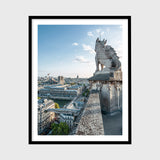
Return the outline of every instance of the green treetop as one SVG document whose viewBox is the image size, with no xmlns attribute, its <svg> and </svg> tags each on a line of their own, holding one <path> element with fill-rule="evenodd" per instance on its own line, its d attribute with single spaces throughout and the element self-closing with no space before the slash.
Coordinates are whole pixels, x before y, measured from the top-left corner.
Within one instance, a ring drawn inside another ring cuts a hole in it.
<svg viewBox="0 0 160 160">
<path fill-rule="evenodd" d="M 52 134 L 55 135 L 68 135 L 69 133 L 69 125 L 68 127 L 67 123 L 63 122 L 61 122 L 58 124 L 52 123 L 51 126 L 52 130 Z"/>
<path fill-rule="evenodd" d="M 58 109 L 60 108 L 58 103 L 55 103 L 55 108 Z"/>
</svg>

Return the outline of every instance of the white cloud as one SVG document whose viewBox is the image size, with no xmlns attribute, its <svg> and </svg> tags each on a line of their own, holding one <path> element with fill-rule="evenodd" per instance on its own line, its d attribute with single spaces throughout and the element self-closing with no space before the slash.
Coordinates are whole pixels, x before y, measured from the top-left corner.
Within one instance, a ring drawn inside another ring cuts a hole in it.
<svg viewBox="0 0 160 160">
<path fill-rule="evenodd" d="M 117 49 L 115 49 L 117 54 L 121 59 L 123 54 L 123 49 L 121 44 L 120 47 L 119 45 Z"/>
<path fill-rule="evenodd" d="M 101 32 L 101 35 L 104 35 L 104 32 Z"/>
<path fill-rule="evenodd" d="M 96 31 L 97 35 L 100 39 L 105 38 L 106 34 L 105 36 L 105 31 L 102 29 L 96 29 Z"/>
<path fill-rule="evenodd" d="M 71 43 L 73 44 L 71 45 L 78 46 L 78 43 L 74 42 L 75 43 Z"/>
<path fill-rule="evenodd" d="M 89 51 L 89 53 L 94 54 L 95 53 L 94 49 L 92 49 L 90 45 L 88 45 L 82 44 L 82 46 L 85 51 Z"/>
<path fill-rule="evenodd" d="M 76 56 L 76 59 L 75 57 L 74 62 L 87 63 L 91 62 L 89 61 L 82 56 Z"/>
<path fill-rule="evenodd" d="M 98 34 L 101 30 L 102 29 L 96 29 L 96 31 Z"/>
<path fill-rule="evenodd" d="M 86 33 L 89 34 L 87 35 L 93 37 L 93 33 L 91 32 Z"/>
</svg>

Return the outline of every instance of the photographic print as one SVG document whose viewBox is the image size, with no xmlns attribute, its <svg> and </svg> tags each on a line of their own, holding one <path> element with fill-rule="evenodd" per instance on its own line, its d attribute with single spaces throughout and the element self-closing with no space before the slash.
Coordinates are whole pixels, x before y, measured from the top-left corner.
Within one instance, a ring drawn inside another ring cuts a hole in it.
<svg viewBox="0 0 160 160">
<path fill-rule="evenodd" d="M 131 144 L 131 16 L 29 16 L 29 144 Z"/>
</svg>

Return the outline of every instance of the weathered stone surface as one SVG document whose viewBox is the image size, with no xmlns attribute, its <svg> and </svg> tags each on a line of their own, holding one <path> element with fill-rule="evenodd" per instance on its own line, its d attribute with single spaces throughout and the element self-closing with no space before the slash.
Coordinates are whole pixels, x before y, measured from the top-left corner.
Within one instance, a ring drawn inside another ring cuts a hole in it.
<svg viewBox="0 0 160 160">
<path fill-rule="evenodd" d="M 120 63 L 119 58 L 116 53 L 116 51 L 110 46 L 105 44 L 108 42 L 105 40 L 102 41 L 98 38 L 97 38 L 95 47 L 96 55 L 95 59 L 96 61 L 96 71 L 93 76 L 88 79 L 91 85 L 91 90 L 98 90 L 99 92 L 101 108 L 103 113 L 105 112 L 110 113 L 120 110 L 122 110 L 122 80 L 121 61 Z M 99 70 L 99 65 L 101 65 L 101 70 Z"/>
<path fill-rule="evenodd" d="M 119 60 L 119 56 L 118 58 L 116 51 L 111 46 L 107 45 L 106 46 L 107 40 L 104 39 L 102 42 L 99 38 L 97 38 L 95 48 L 96 55 L 95 59 L 96 63 L 96 72 L 100 71 L 99 69 L 99 65 L 101 65 L 101 72 L 109 73 L 117 70 L 120 69 L 121 63 Z"/>
<path fill-rule="evenodd" d="M 106 135 L 122 135 L 122 112 L 118 111 L 119 112 L 116 112 L 112 114 L 102 114 L 104 129 L 105 136 Z"/>
<path fill-rule="evenodd" d="M 108 73 L 100 72 L 100 71 L 95 73 L 94 76 L 91 77 L 87 80 L 92 81 L 122 81 L 122 71 L 120 70 L 117 71 Z"/>
<path fill-rule="evenodd" d="M 96 74 L 92 77 L 88 79 L 90 82 L 92 86 L 91 87 L 92 90 L 99 90 L 100 101 L 101 107 L 103 114 L 104 112 L 111 113 L 120 110 L 122 110 L 122 75 L 122 71 L 119 70 L 114 72 L 108 73 L 100 73 Z"/>
<path fill-rule="evenodd" d="M 112 75 L 109 73 L 107 74 L 96 74 L 88 79 L 90 81 L 105 81 L 109 80 L 110 76 L 114 76 L 113 75 L 112 73 Z"/>
<path fill-rule="evenodd" d="M 116 82 L 112 83 L 108 82 L 109 83 L 103 84 L 103 85 L 100 92 L 100 100 L 102 111 L 109 113 L 111 113 L 115 111 L 122 110 L 122 83 Z"/>
<path fill-rule="evenodd" d="M 82 117 L 79 123 L 76 131 L 76 135 L 104 135 L 103 121 L 102 118 L 100 103 L 99 98 L 99 93 L 92 93 L 94 94 L 90 94 L 86 107 L 83 112 Z"/>
</svg>

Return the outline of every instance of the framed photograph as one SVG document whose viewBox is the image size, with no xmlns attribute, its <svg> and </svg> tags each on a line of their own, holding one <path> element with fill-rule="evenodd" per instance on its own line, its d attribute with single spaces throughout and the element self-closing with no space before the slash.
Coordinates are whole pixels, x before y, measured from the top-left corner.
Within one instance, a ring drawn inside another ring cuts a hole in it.
<svg viewBox="0 0 160 160">
<path fill-rule="evenodd" d="M 28 22 L 29 24 L 29 109 L 29 144 L 131 144 L 131 16 L 29 16 Z"/>
</svg>

